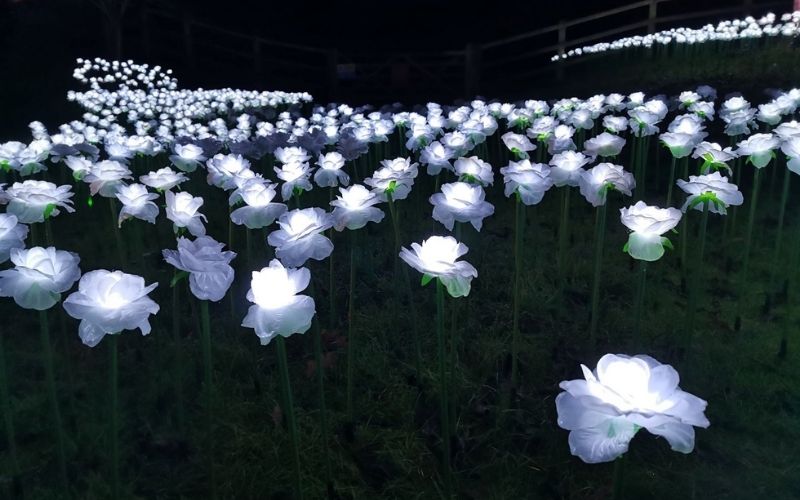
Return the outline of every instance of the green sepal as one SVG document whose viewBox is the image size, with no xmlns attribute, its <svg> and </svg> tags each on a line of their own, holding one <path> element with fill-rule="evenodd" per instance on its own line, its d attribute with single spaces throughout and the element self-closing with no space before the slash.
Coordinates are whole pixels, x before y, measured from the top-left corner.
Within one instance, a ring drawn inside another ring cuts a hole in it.
<svg viewBox="0 0 800 500">
<path fill-rule="evenodd" d="M 92 196 L 89 196 L 87 199 L 87 204 L 90 208 L 93 207 L 94 201 Z"/>
<path fill-rule="evenodd" d="M 663 247 L 674 251 L 674 247 L 671 241 L 666 237 L 662 237 L 661 239 L 661 243 Z"/>
<path fill-rule="evenodd" d="M 180 281 L 190 275 L 189 274 L 189 273 L 185 271 L 176 271 L 176 272 L 170 282 L 170 288 L 172 288 L 176 286 Z"/>
<path fill-rule="evenodd" d="M 56 205 L 51 203 L 46 206 L 43 215 L 44 219 L 48 219 L 56 208 Z"/>
<path fill-rule="evenodd" d="M 624 253 L 629 253 L 629 242 L 626 242 L 622 249 Z"/>
<path fill-rule="evenodd" d="M 421 284 L 423 287 L 429 284 L 434 278 L 435 277 L 427 274 L 423 274 L 422 278 L 421 279 Z"/>
<path fill-rule="evenodd" d="M 0 161 L 0 169 L 1 167 L 3 171 L 7 173 L 10 172 L 11 168 L 10 163 L 6 160 L 2 160 L 4 161 Z"/>
<path fill-rule="evenodd" d="M 397 187 L 397 181 L 392 179 L 389 183 L 388 187 L 384 191 L 386 195 L 392 196 L 395 191 Z"/>
</svg>

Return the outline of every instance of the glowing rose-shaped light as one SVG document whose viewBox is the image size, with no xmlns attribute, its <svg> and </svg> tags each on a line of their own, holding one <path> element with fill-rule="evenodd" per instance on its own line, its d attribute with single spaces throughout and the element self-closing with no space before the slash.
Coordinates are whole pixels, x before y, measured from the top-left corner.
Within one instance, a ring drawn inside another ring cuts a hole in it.
<svg viewBox="0 0 800 500">
<path fill-rule="evenodd" d="M 247 299 L 253 303 L 243 321 L 242 326 L 253 329 L 263 345 L 267 345 L 276 335 L 287 337 L 296 333 L 305 333 L 310 328 L 315 311 L 314 299 L 306 295 L 297 295 L 307 287 L 310 281 L 310 272 L 305 268 L 286 268 L 277 260 L 272 260 L 268 267 L 252 273 L 251 286 L 247 293 Z"/>
<path fill-rule="evenodd" d="M 334 228 L 338 231 L 342 231 L 345 227 L 352 230 L 362 228 L 369 222 L 380 223 L 385 215 L 382 210 L 374 206 L 382 201 L 380 196 L 359 184 L 355 184 L 349 188 L 340 188 L 340 195 L 330 203 L 334 208 L 331 215 L 334 223 Z"/>
<path fill-rule="evenodd" d="M 476 230 L 480 231 L 484 218 L 494 213 L 494 206 L 485 201 L 485 193 L 482 186 L 470 184 L 463 182 L 456 182 L 442 185 L 442 192 L 433 194 L 430 198 L 430 202 L 434 205 L 432 218 L 442 223 L 448 230 L 452 231 L 455 222 L 470 222 Z"/>
<path fill-rule="evenodd" d="M 59 207 L 70 213 L 74 212 L 70 198 L 74 195 L 70 192 L 71 187 L 67 185 L 59 186 L 46 181 L 27 180 L 21 183 L 16 182 L 5 191 L 5 196 L 8 200 L 7 212 L 16 216 L 21 223 L 30 223 L 43 222 L 45 218 L 57 216 L 60 212 Z"/>
<path fill-rule="evenodd" d="M 623 169 L 623 167 L 609 163 L 601 163 L 590 169 L 581 171 L 581 176 L 579 182 L 580 191 L 589 203 L 596 207 L 606 204 L 607 194 L 609 190 L 615 190 L 627 196 L 632 196 L 632 191 L 636 185 L 633 175 Z"/>
<path fill-rule="evenodd" d="M 468 247 L 452 237 L 432 236 L 420 244 L 416 243 L 411 243 L 411 250 L 403 247 L 400 252 L 400 258 L 412 267 L 424 275 L 439 279 L 452 297 L 463 297 L 469 294 L 471 286 L 471 280 L 477 277 L 477 271 L 472 265 L 465 261 L 458 261 L 458 258 L 468 253 Z"/>
<path fill-rule="evenodd" d="M 541 202 L 546 191 L 550 189 L 553 185 L 553 181 L 550 175 L 550 169 L 549 165 L 543 164 L 531 164 L 529 160 L 523 160 L 518 162 L 511 161 L 508 166 L 500 169 L 501 174 L 504 176 L 504 190 L 505 196 L 509 197 L 516 192 L 519 195 L 522 202 L 526 205 L 534 205 Z"/>
<path fill-rule="evenodd" d="M 625 139 L 613 134 L 606 132 L 604 132 L 584 142 L 584 148 L 587 155 L 593 157 L 615 157 L 620 153 L 625 144 Z"/>
<path fill-rule="evenodd" d="M 55 249 L 54 247 L 35 247 L 28 249 L 14 248 L 10 250 L 10 258 L 15 267 L 11 269 L 0 271 L 0 297 L 12 297 L 17 304 L 26 309 L 45 310 L 50 308 L 60 300 L 61 294 L 71 288 L 81 275 L 79 267 L 80 258 L 74 253 Z"/>
<path fill-rule="evenodd" d="M 593 160 L 581 153 L 570 151 L 564 151 L 553 156 L 550 161 L 551 168 L 550 174 L 555 186 L 559 187 L 564 186 L 578 186 L 583 171 L 582 167 Z"/>
<path fill-rule="evenodd" d="M 682 212 L 675 208 L 668 208 L 664 209 L 647 205 L 639 200 L 635 205 L 620 209 L 620 215 L 622 224 L 632 231 L 624 250 L 633 258 L 646 261 L 655 261 L 661 258 L 665 252 L 664 246 L 671 247 L 669 240 L 662 235 L 676 227 L 682 216 Z"/>
<path fill-rule="evenodd" d="M 216 302 L 222 299 L 234 280 L 234 270 L 229 264 L 236 256 L 236 252 L 228 251 L 223 251 L 224 244 L 219 242 L 208 236 L 201 236 L 193 241 L 182 237 L 178 239 L 177 250 L 166 249 L 162 251 L 164 259 L 176 268 L 189 273 L 190 290 L 198 299 Z"/>
<path fill-rule="evenodd" d="M 463 157 L 457 159 L 454 164 L 455 171 L 460 180 L 471 183 L 478 183 L 484 186 L 493 184 L 493 173 L 491 165 L 485 162 L 476 156 L 467 158 Z"/>
<path fill-rule="evenodd" d="M 0 214 L 0 263 L 5 262 L 9 259 L 11 250 L 24 248 L 24 241 L 28 234 L 28 226 L 19 223 L 16 216 L 9 214 Z"/>
<path fill-rule="evenodd" d="M 90 347 L 95 347 L 106 334 L 118 334 L 125 330 L 139 329 L 144 336 L 151 332 L 149 316 L 158 312 L 160 307 L 147 295 L 159 284 L 146 285 L 142 277 L 125 273 L 120 271 L 96 270 L 85 274 L 80 280 L 78 290 L 68 296 L 63 305 L 67 313 L 74 318 L 80 320 L 79 335 L 83 343 Z"/>
<path fill-rule="evenodd" d="M 173 222 L 174 231 L 177 233 L 180 228 L 186 228 L 193 236 L 201 236 L 205 235 L 205 228 L 203 222 L 207 220 L 205 216 L 197 210 L 205 203 L 201 197 L 193 197 L 189 192 L 181 192 L 176 194 L 171 191 L 167 191 L 165 195 L 166 197 L 166 212 L 167 218 Z"/>
<path fill-rule="evenodd" d="M 187 144 L 183 145 L 179 144 L 175 144 L 173 148 L 174 154 L 169 157 L 170 161 L 179 169 L 185 172 L 191 172 L 195 171 L 198 165 L 202 162 L 206 160 L 201 147 L 193 144 Z"/>
<path fill-rule="evenodd" d="M 144 185 L 140 184 L 132 184 L 127 186 L 121 186 L 116 194 L 117 199 L 121 202 L 123 206 L 119 212 L 118 225 L 121 226 L 122 222 L 129 218 L 134 217 L 148 222 L 154 224 L 159 211 L 158 206 L 152 201 L 158 199 L 158 195 L 153 193 L 149 193 Z"/>
<path fill-rule="evenodd" d="M 188 178 L 183 172 L 174 172 L 170 167 L 165 167 L 139 177 L 140 182 L 143 184 L 159 191 L 164 191 L 169 190 L 188 180 Z"/>
<path fill-rule="evenodd" d="M 240 200 L 246 204 L 230 213 L 231 220 L 238 225 L 244 225 L 251 230 L 265 227 L 271 224 L 288 210 L 285 204 L 272 202 L 276 195 L 275 187 L 263 179 L 257 177 L 248 180 L 230 196 L 229 202 L 232 206 Z"/>
<path fill-rule="evenodd" d="M 704 414 L 707 402 L 679 388 L 679 373 L 672 366 L 663 364 L 646 355 L 632 356 L 606 354 L 598 362 L 596 370 L 592 371 L 584 365 L 580 365 L 585 378 L 560 382 L 560 386 L 564 391 L 555 398 L 559 427 L 570 431 L 568 440 L 571 453 L 587 463 L 599 463 L 612 461 L 627 452 L 629 443 L 642 427 L 654 435 L 664 437 L 675 452 L 689 453 L 694 449 L 695 437 L 694 427 L 708 428 L 709 422 Z"/>
<path fill-rule="evenodd" d="M 108 198 L 114 198 L 117 191 L 120 187 L 124 185 L 124 180 L 133 178 L 129 169 L 123 164 L 117 161 L 109 160 L 105 160 L 94 164 L 88 174 L 84 177 L 84 181 L 90 183 L 90 191 L 92 195 L 100 194 L 100 196 Z"/>
<path fill-rule="evenodd" d="M 727 177 L 723 177 L 718 171 L 711 174 L 696 176 L 690 176 L 689 181 L 679 179 L 676 184 L 689 195 L 683 206 L 682 211 L 693 208 L 699 211 L 703 211 L 703 205 L 707 203 L 710 212 L 724 215 L 728 206 L 737 206 L 742 204 L 744 200 L 743 196 L 736 185 L 729 182 Z"/>
<path fill-rule="evenodd" d="M 314 181 L 321 187 L 335 187 L 339 185 L 346 186 L 349 184 L 349 176 L 342 169 L 345 163 L 344 157 L 339 152 L 331 152 L 324 155 L 321 154 L 318 159 L 319 168 L 314 175 Z"/>
<path fill-rule="evenodd" d="M 332 216 L 319 208 L 296 209 L 284 214 L 277 220 L 281 229 L 271 232 L 268 236 L 268 244 L 276 248 L 276 256 L 286 265 L 292 267 L 302 266 L 308 259 L 321 260 L 327 258 L 333 250 L 333 243 L 321 233 L 333 226 Z"/>
</svg>

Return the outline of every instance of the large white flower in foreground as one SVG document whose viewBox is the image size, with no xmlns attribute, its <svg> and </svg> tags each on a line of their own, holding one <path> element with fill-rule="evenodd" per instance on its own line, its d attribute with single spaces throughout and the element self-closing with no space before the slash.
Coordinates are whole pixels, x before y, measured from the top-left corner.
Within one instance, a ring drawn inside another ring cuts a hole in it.
<svg viewBox="0 0 800 500">
<path fill-rule="evenodd" d="M 628 254 L 635 259 L 647 261 L 655 261 L 661 258 L 665 252 L 664 246 L 672 247 L 670 241 L 662 235 L 676 227 L 682 216 L 682 211 L 672 207 L 664 209 L 647 205 L 642 201 L 638 201 L 635 205 L 620 209 L 620 215 L 622 224 L 632 231 L 625 248 Z"/>
<path fill-rule="evenodd" d="M 199 212 L 199 208 L 203 205 L 204 201 L 201 197 L 193 197 L 189 192 L 180 192 L 176 194 L 171 191 L 165 192 L 166 200 L 166 217 L 173 222 L 173 229 L 177 233 L 180 228 L 186 228 L 193 236 L 201 236 L 205 235 L 205 228 L 203 222 L 207 220 L 205 216 Z"/>
<path fill-rule="evenodd" d="M 468 252 L 468 247 L 452 237 L 432 236 L 420 244 L 416 243 L 411 243 L 411 250 L 402 247 L 399 255 L 406 263 L 424 275 L 439 279 L 452 297 L 463 297 L 469 294 L 471 286 L 471 280 L 477 277 L 477 271 L 472 265 L 465 261 L 456 260 Z"/>
<path fill-rule="evenodd" d="M 689 195 L 683 206 L 682 211 L 693 208 L 702 212 L 704 203 L 708 203 L 710 213 L 726 214 L 728 206 L 732 205 L 737 206 L 742 204 L 744 200 L 743 196 L 736 185 L 729 182 L 727 177 L 722 176 L 718 171 L 711 174 L 696 176 L 690 176 L 689 181 L 679 179 L 676 184 Z"/>
<path fill-rule="evenodd" d="M 310 328 L 315 311 L 315 302 L 310 296 L 297 294 L 307 287 L 310 281 L 310 271 L 305 268 L 286 268 L 276 259 L 270 262 L 269 266 L 252 273 L 251 287 L 247 293 L 247 299 L 253 303 L 243 321 L 242 326 L 254 329 L 262 345 L 266 345 L 277 335 L 287 337 L 295 333 L 304 333 Z"/>
<path fill-rule="evenodd" d="M 627 196 L 631 196 L 636 183 L 632 174 L 624 170 L 622 166 L 616 165 L 609 163 L 601 163 L 588 170 L 582 170 L 579 182 L 580 191 L 589 203 L 596 207 L 606 204 L 607 194 L 610 189 L 616 190 Z"/>
<path fill-rule="evenodd" d="M 121 227 L 122 222 L 129 218 L 134 217 L 148 222 L 154 224 L 159 211 L 158 206 L 152 201 L 158 199 L 158 195 L 153 193 L 149 193 L 144 185 L 140 184 L 132 184 L 125 186 L 121 186 L 116 194 L 117 199 L 121 202 L 123 206 L 119 212 L 118 223 Z"/>
<path fill-rule="evenodd" d="M 224 244 L 219 242 L 208 236 L 201 236 L 193 241 L 182 237 L 178 239 L 177 250 L 166 249 L 162 251 L 164 259 L 176 268 L 189 273 L 190 290 L 199 300 L 208 300 L 216 302 L 222 299 L 234 280 L 234 271 L 230 264 L 231 260 L 236 257 L 236 253 L 231 251 L 223 251 Z"/>
<path fill-rule="evenodd" d="M 642 427 L 652 434 L 665 438 L 675 452 L 689 453 L 694 449 L 695 437 L 694 426 L 708 428 L 709 422 L 704 414 L 707 402 L 679 388 L 679 373 L 671 366 L 663 364 L 646 355 L 631 356 L 606 354 L 599 360 L 595 372 L 581 364 L 584 378 L 561 382 L 560 386 L 564 391 L 555 398 L 559 427 L 570 431 L 568 439 L 571 453 L 587 463 L 599 463 L 612 461 L 628 451 L 629 442 Z"/>
<path fill-rule="evenodd" d="M 517 162 L 511 161 L 508 166 L 500 169 L 501 174 L 504 176 L 504 192 L 506 197 L 510 197 L 513 193 L 518 193 L 522 202 L 526 205 L 534 205 L 540 203 L 543 198 L 545 192 L 553 186 L 553 181 L 550 175 L 550 169 L 549 165 L 537 163 L 532 165 L 528 159 Z"/>
<path fill-rule="evenodd" d="M 318 163 L 319 168 L 314 175 L 314 181 L 321 187 L 335 187 L 339 185 L 348 186 L 350 179 L 347 173 L 343 171 L 345 160 L 341 153 L 335 152 L 330 152 L 323 155 L 319 154 Z"/>
<path fill-rule="evenodd" d="M 77 254 L 66 251 L 58 250 L 53 247 L 44 248 L 40 247 L 34 247 L 29 249 L 14 248 L 10 250 L 10 258 L 15 267 L 11 269 L 0 271 L 0 297 L 12 297 L 17 304 L 26 309 L 45 310 L 50 308 L 60 300 L 61 294 L 71 288 L 82 274 L 78 266 L 80 259 Z"/>
<path fill-rule="evenodd" d="M 478 183 L 484 186 L 493 184 L 493 173 L 491 165 L 476 156 L 473 156 L 468 158 L 464 157 L 459 158 L 455 161 L 454 166 L 455 171 L 460 180 L 472 183 Z"/>
<path fill-rule="evenodd" d="M 337 231 L 341 231 L 346 227 L 351 230 L 363 228 L 369 222 L 380 223 L 385 215 L 382 210 L 374 206 L 382 201 L 378 195 L 358 183 L 348 188 L 340 188 L 340 195 L 330 203 L 334 208 L 332 212 L 334 227 Z"/>
<path fill-rule="evenodd" d="M 267 240 L 268 244 L 276 248 L 276 256 L 286 265 L 292 267 L 302 266 L 308 259 L 321 260 L 327 258 L 333 250 L 333 243 L 321 233 L 333 226 L 333 220 L 330 214 L 319 208 L 308 208 L 306 209 L 297 209 L 283 214 L 278 221 L 280 229 L 269 233 Z"/>
<path fill-rule="evenodd" d="M 91 195 L 100 194 L 100 196 L 108 198 L 114 198 L 117 191 L 120 187 L 124 185 L 124 180 L 133 178 L 129 169 L 123 164 L 117 161 L 109 160 L 105 160 L 97 163 L 92 166 L 89 172 L 82 180 L 90 184 L 90 191 Z"/>
<path fill-rule="evenodd" d="M 62 306 L 70 316 L 80 320 L 79 335 L 84 344 L 90 347 L 95 347 L 106 334 L 118 334 L 125 330 L 140 329 L 142 335 L 148 335 L 151 330 L 149 315 L 159 312 L 159 306 L 147 296 L 159 283 L 147 285 L 142 277 L 125 273 L 120 271 L 96 270 L 85 274 L 80 280 L 78 290 L 69 295 Z"/>
<path fill-rule="evenodd" d="M 251 230 L 265 227 L 273 223 L 276 219 L 287 211 L 287 205 L 271 201 L 276 197 L 275 186 L 261 178 L 255 177 L 248 180 L 230 196 L 229 202 L 232 206 L 240 200 L 246 205 L 233 210 L 230 215 L 232 222 L 238 225 L 244 225 Z"/>
<path fill-rule="evenodd" d="M 58 208 L 63 208 L 70 213 L 74 212 L 70 198 L 72 197 L 71 186 L 67 185 L 58 186 L 47 181 L 27 180 L 21 183 L 16 182 L 3 193 L 8 199 L 7 213 L 17 216 L 19 222 L 28 223 L 43 222 L 45 218 L 57 216 L 60 212 Z"/>
<path fill-rule="evenodd" d="M 471 223 L 476 230 L 480 231 L 484 218 L 494 213 L 494 206 L 485 200 L 485 193 L 482 185 L 475 185 L 464 182 L 455 182 L 442 185 L 440 193 L 435 193 L 430 197 L 430 201 L 433 206 L 433 219 L 442 223 L 448 230 L 453 231 L 454 222 Z"/>
<path fill-rule="evenodd" d="M 24 241 L 28 234 L 28 226 L 20 223 L 15 215 L 7 214 L 0 214 L 0 263 L 7 261 L 9 259 L 11 250 L 24 248 L 25 244 Z"/>
<path fill-rule="evenodd" d="M 567 186 L 578 186 L 582 172 L 582 167 L 593 160 L 582 153 L 571 151 L 564 151 L 553 156 L 550 161 L 551 168 L 550 174 L 556 187 Z"/>
</svg>

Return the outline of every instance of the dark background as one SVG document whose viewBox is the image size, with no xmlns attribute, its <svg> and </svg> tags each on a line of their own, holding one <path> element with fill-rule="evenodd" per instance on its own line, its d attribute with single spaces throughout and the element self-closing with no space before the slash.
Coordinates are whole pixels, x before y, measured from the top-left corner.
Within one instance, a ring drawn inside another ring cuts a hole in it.
<svg viewBox="0 0 800 500">
<path fill-rule="evenodd" d="M 79 110 L 65 102 L 66 90 L 78 88 L 70 76 L 77 57 L 120 56 L 172 68 L 183 87 L 232 87 L 310 91 L 319 101 L 338 100 L 354 104 L 391 102 L 422 103 L 433 99 L 447 102 L 477 94 L 500 98 L 548 96 L 561 89 L 550 73 L 536 73 L 553 67 L 548 61 L 554 50 L 517 64 L 492 69 L 485 66 L 491 61 L 556 43 L 556 33 L 483 53 L 478 80 L 471 88 L 465 82 L 465 48 L 522 33 L 633 2 L 629 0 L 580 0 L 472 3 L 460 1 L 433 0 L 312 2 L 305 0 L 282 2 L 250 0 L 229 1 L 187 0 L 129 0 L 122 16 L 117 15 L 121 0 L 0 0 L 0 135 L 23 134 L 28 121 L 38 119 L 53 124 L 76 118 Z M 647 7 L 569 29 L 569 39 L 600 32 L 645 18 Z M 743 0 L 674 0 L 659 5 L 659 15 L 741 6 Z M 271 41 L 300 45 L 317 50 L 262 43 L 256 64 L 252 35 Z M 705 22 L 734 16 L 721 14 L 671 25 L 700 26 Z M 761 14 L 768 2 L 753 0 L 753 14 Z M 187 24 L 192 33 L 192 48 L 187 50 L 185 31 Z M 779 13 L 791 10 L 791 0 L 773 10 Z M 641 27 L 628 33 L 614 34 L 607 39 L 647 31 Z"/>
</svg>

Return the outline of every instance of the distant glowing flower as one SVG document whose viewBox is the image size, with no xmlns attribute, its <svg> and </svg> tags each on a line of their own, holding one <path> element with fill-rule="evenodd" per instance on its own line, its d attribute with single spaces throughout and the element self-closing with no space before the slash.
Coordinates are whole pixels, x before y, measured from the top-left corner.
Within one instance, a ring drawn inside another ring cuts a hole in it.
<svg viewBox="0 0 800 500">
<path fill-rule="evenodd" d="M 159 312 L 159 306 L 147 295 L 159 285 L 155 283 L 146 286 L 142 277 L 125 273 L 121 271 L 96 270 L 85 274 L 80 280 L 78 290 L 69 295 L 62 306 L 70 316 L 80 320 L 79 335 L 84 344 L 90 347 L 95 347 L 106 334 L 118 334 L 125 330 L 140 329 L 142 335 L 148 335 L 151 330 L 149 315 Z"/>
<path fill-rule="evenodd" d="M 603 132 L 597 136 L 587 140 L 584 144 L 584 148 L 587 155 L 594 157 L 615 157 L 620 153 L 625 144 L 625 139 L 613 134 L 607 132 Z"/>
<path fill-rule="evenodd" d="M 704 162 L 700 169 L 704 174 L 710 171 L 724 170 L 731 171 L 727 162 L 733 159 L 737 156 L 730 147 L 723 148 L 717 143 L 712 143 L 704 141 L 697 145 L 692 155 L 693 158 L 702 158 Z"/>
<path fill-rule="evenodd" d="M 428 175 L 438 175 L 442 169 L 453 170 L 450 160 L 453 158 L 453 151 L 443 145 L 438 141 L 434 141 L 423 149 L 420 154 L 420 163 L 427 165 L 427 171 Z"/>
<path fill-rule="evenodd" d="M 66 251 L 58 250 L 53 247 L 44 248 L 40 247 L 34 247 L 29 249 L 11 248 L 10 253 L 10 258 L 15 267 L 11 269 L 0 271 L 0 297 L 12 297 L 17 304 L 25 309 L 46 310 L 56 304 L 61 298 L 61 293 L 70 289 L 80 276 L 81 272 L 78 266 L 80 259 L 77 254 Z"/>
<path fill-rule="evenodd" d="M 304 333 L 310 328 L 315 311 L 314 299 L 306 295 L 297 295 L 307 287 L 310 281 L 310 272 L 305 268 L 286 268 L 277 260 L 272 260 L 268 266 L 252 273 L 251 287 L 247 293 L 247 299 L 253 303 L 242 323 L 245 328 L 253 328 L 262 345 L 267 345 L 276 335 L 287 337 L 295 333 Z"/>
<path fill-rule="evenodd" d="M 609 163 L 601 163 L 588 170 L 582 170 L 579 181 L 580 191 L 587 201 L 596 207 L 606 204 L 607 194 L 609 190 L 615 190 L 628 196 L 632 196 L 632 191 L 635 187 L 636 183 L 631 173 L 627 172 L 620 166 Z"/>
<path fill-rule="evenodd" d="M 477 277 L 477 271 L 472 265 L 465 261 L 458 261 L 458 258 L 468 253 L 468 247 L 452 237 L 432 236 L 421 244 L 411 243 L 411 250 L 403 247 L 400 252 L 400 258 L 412 267 L 424 275 L 439 279 L 452 297 L 462 297 L 469 295 L 472 279 Z"/>
<path fill-rule="evenodd" d="M 208 184 L 227 190 L 235 189 L 237 186 L 236 178 L 246 174 L 244 173 L 250 170 L 250 163 L 240 155 L 231 154 L 227 155 L 217 154 L 206 162 L 208 172 L 207 177 Z"/>
<path fill-rule="evenodd" d="M 192 144 L 187 144 L 183 145 L 179 144 L 175 144 L 173 148 L 174 154 L 169 157 L 170 161 L 179 169 L 185 172 L 191 172 L 195 171 L 198 165 L 202 162 L 206 160 L 206 158 L 203 154 L 203 150 L 199 146 Z"/>
<path fill-rule="evenodd" d="M 485 201 L 485 193 L 482 186 L 469 184 L 464 182 L 457 182 L 442 185 L 441 193 L 434 193 L 430 198 L 430 202 L 434 205 L 433 212 L 433 219 L 442 223 L 448 230 L 453 231 L 454 222 L 471 223 L 476 230 L 480 231 L 484 218 L 494 213 L 494 206 Z"/>
<path fill-rule="evenodd" d="M 343 156 L 337 152 L 331 152 L 324 155 L 320 155 L 318 161 L 319 168 L 314 175 L 314 180 L 320 187 L 335 187 L 339 185 L 346 186 L 349 184 L 349 176 L 342 169 L 345 163 Z"/>
<path fill-rule="evenodd" d="M 629 356 L 606 354 L 598 362 L 596 370 L 592 371 L 584 365 L 580 365 L 585 378 L 560 382 L 563 391 L 556 398 L 559 427 L 570 431 L 569 444 L 571 453 L 587 463 L 599 463 L 612 461 L 628 451 L 629 442 L 642 427 L 654 435 L 664 437 L 675 452 L 690 453 L 694 448 L 695 435 L 694 427 L 708 428 L 709 422 L 704 414 L 707 402 L 679 388 L 679 374 L 669 365 L 665 365 L 646 355 Z"/>
<path fill-rule="evenodd" d="M 174 172 L 170 167 L 165 167 L 141 176 L 139 178 L 141 183 L 154 189 L 161 191 L 169 190 L 188 180 L 188 178 L 183 172 Z"/>
<path fill-rule="evenodd" d="M 501 139 L 507 148 L 519 159 L 525 159 L 529 157 L 528 152 L 536 149 L 536 146 L 525 136 L 511 132 L 507 132 L 501 136 Z"/>
<path fill-rule="evenodd" d="M 504 176 L 504 191 L 506 198 L 517 192 L 521 200 L 525 205 L 534 205 L 541 202 L 546 191 L 550 189 L 553 185 L 553 181 L 550 175 L 550 166 L 545 164 L 531 164 L 529 160 L 524 160 L 517 162 L 511 161 L 508 166 L 500 169 L 501 174 Z"/>
<path fill-rule="evenodd" d="M 284 181 L 281 187 L 281 194 L 284 201 L 290 200 L 296 192 L 307 191 L 311 191 L 313 187 L 310 181 L 310 166 L 306 163 L 289 163 L 278 167 L 274 167 L 275 172 L 280 180 Z"/>
</svg>

